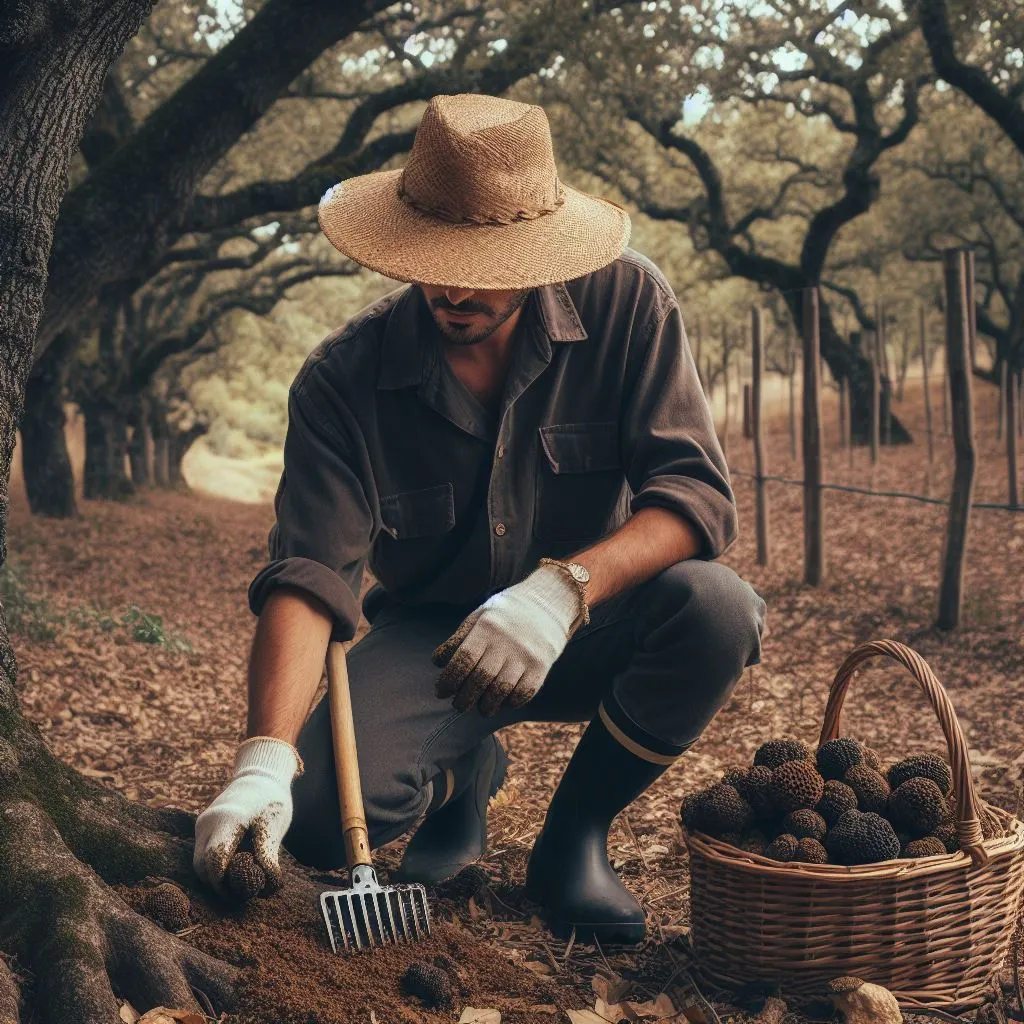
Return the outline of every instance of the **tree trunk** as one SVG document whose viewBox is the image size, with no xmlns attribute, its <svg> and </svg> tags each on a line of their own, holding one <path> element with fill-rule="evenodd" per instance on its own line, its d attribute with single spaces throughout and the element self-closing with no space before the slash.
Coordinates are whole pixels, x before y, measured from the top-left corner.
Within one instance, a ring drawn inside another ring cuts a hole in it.
<svg viewBox="0 0 1024 1024">
<path fill-rule="evenodd" d="M 168 450 L 168 486 L 178 488 L 186 488 L 187 484 L 181 471 L 181 466 L 185 455 L 198 438 L 208 432 L 208 426 L 197 422 L 189 430 L 180 432 L 172 431 L 169 439 Z"/>
<path fill-rule="evenodd" d="M 129 421 L 132 433 L 128 448 L 132 483 L 137 486 L 145 486 L 151 482 L 150 461 L 151 438 L 148 413 L 144 396 L 140 396 L 133 405 Z"/>
<path fill-rule="evenodd" d="M 820 303 L 820 340 L 822 353 L 834 379 L 848 378 L 850 391 L 852 441 L 862 445 L 870 444 L 872 389 L 871 362 L 853 345 L 842 338 L 835 327 L 828 304 L 822 299 Z M 799 328 L 802 323 L 802 302 L 803 288 L 797 288 L 783 293 L 794 322 Z M 891 416 L 891 433 L 887 443 L 896 444 L 911 443 L 912 437 L 897 417 Z M 881 380 L 880 411 L 883 423 L 891 406 L 892 390 L 888 375 Z"/>
<path fill-rule="evenodd" d="M 235 969 L 203 954 L 134 913 L 105 883 L 135 881 L 153 873 L 190 882 L 190 815 L 137 806 L 71 771 L 49 752 L 38 729 L 22 717 L 16 691 L 17 665 L 4 611 L 0 605 L 0 951 L 15 958 L 16 969 L 0 966 L 0 1011 L 8 1020 L 19 1020 L 19 978 L 32 978 L 25 1018 L 45 1024 L 118 1020 L 119 1006 L 114 987 L 140 1005 L 162 1004 L 200 1010 L 193 991 L 204 991 L 219 1009 L 230 1009 Z M 0 91 L 0 562 L 6 561 L 7 491 L 17 428 L 23 412 L 56 217 L 67 182 L 69 163 L 108 71 L 149 10 L 151 0 L 112 0 L 103 4 L 22 3 L 0 7 L 0 36 L 4 47 Z"/>
<path fill-rule="evenodd" d="M 89 500 L 122 499 L 132 494 L 135 489 L 125 470 L 125 457 L 127 442 L 127 429 L 125 416 L 114 404 L 102 399 L 85 399 L 80 402 L 85 421 L 85 461 L 83 494 Z"/>
<path fill-rule="evenodd" d="M 22 469 L 29 506 L 33 514 L 56 518 L 73 518 L 77 513 L 75 497 L 75 482 L 65 437 L 64 384 L 63 364 L 74 345 L 75 336 L 65 331 L 34 367 L 26 387 L 26 413 L 21 424 L 22 446 Z"/>
</svg>

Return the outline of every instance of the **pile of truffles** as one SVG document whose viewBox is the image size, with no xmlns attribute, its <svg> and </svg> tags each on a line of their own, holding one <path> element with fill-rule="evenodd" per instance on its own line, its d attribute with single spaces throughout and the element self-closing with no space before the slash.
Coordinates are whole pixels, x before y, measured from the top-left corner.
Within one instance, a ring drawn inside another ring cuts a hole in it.
<svg viewBox="0 0 1024 1024">
<path fill-rule="evenodd" d="M 752 766 L 731 768 L 717 784 L 686 798 L 680 813 L 685 829 L 714 837 L 745 851 L 783 862 L 852 865 L 956 853 L 959 845 L 950 767 L 941 757 L 932 754 L 914 755 L 885 767 L 875 751 L 848 737 L 827 741 L 814 755 L 801 740 L 773 739 L 758 747 Z"/>
</svg>

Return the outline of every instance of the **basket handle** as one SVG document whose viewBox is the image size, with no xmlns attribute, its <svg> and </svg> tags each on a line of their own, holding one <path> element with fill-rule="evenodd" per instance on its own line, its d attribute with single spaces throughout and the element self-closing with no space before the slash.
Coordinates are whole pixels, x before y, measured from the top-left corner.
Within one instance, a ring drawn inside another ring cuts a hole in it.
<svg viewBox="0 0 1024 1024">
<path fill-rule="evenodd" d="M 880 655 L 889 657 L 901 664 L 913 675 L 930 702 L 945 735 L 951 765 L 961 848 L 970 855 L 975 865 L 988 863 L 989 857 L 983 846 L 983 835 L 980 823 L 980 801 L 974 784 L 969 760 L 967 743 L 954 709 L 944 688 L 922 657 L 909 647 L 891 639 L 862 643 L 847 657 L 839 669 L 831 686 L 818 746 L 840 735 L 840 719 L 847 691 L 856 670 L 868 659 Z"/>
</svg>

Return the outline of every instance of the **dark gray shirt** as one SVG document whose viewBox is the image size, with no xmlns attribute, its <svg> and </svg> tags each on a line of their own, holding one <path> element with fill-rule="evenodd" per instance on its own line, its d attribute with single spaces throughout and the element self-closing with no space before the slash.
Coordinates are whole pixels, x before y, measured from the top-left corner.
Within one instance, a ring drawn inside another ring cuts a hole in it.
<svg viewBox="0 0 1024 1024">
<path fill-rule="evenodd" d="M 736 511 L 725 462 L 691 355 L 676 297 L 659 269 L 629 248 L 611 265 L 570 282 L 533 289 L 520 317 L 505 391 L 496 417 L 456 378 L 441 350 L 438 333 L 419 287 L 406 286 L 367 307 L 312 351 L 290 388 L 283 472 L 275 499 L 276 522 L 269 536 L 270 562 L 249 585 L 249 605 L 257 615 L 275 586 L 296 586 L 322 601 L 335 617 L 335 639 L 351 639 L 358 623 L 360 585 L 366 564 L 391 599 L 407 603 L 444 602 L 471 605 L 525 577 L 543 556 L 566 557 L 609 533 L 640 507 L 661 506 L 688 518 L 703 539 L 701 558 L 715 558 L 735 540 Z"/>
</svg>

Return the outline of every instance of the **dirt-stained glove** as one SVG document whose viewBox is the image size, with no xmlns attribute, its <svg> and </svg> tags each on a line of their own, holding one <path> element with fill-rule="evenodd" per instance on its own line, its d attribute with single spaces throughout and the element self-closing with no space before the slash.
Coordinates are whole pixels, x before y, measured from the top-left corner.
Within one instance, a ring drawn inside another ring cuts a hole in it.
<svg viewBox="0 0 1024 1024">
<path fill-rule="evenodd" d="M 438 698 L 454 696 L 453 707 L 462 711 L 475 706 L 482 715 L 494 715 L 501 707 L 520 708 L 538 693 L 549 671 L 566 646 L 572 626 L 581 614 L 580 593 L 561 568 L 543 564 L 520 582 L 491 596 L 466 618 L 451 637 L 435 649 L 431 657 L 435 665 L 444 666 L 435 686 Z"/>
<path fill-rule="evenodd" d="M 224 893 L 224 876 L 233 855 L 247 832 L 251 835 L 253 855 L 266 874 L 271 885 L 276 886 L 282 881 L 279 860 L 280 845 L 291 821 L 293 806 L 290 788 L 292 780 L 302 774 L 301 759 L 293 746 L 282 740 L 270 737 L 253 737 L 240 744 L 236 753 L 233 779 L 229 784 L 196 819 L 193 867 L 199 877 L 218 892 Z"/>
</svg>

